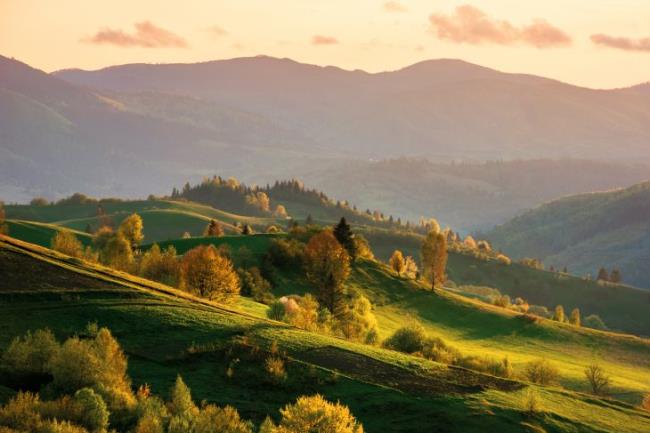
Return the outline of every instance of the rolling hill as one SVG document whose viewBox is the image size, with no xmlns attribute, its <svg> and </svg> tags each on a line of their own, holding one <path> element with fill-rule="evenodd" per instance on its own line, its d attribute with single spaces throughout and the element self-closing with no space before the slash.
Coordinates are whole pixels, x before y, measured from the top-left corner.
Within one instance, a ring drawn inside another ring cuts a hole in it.
<svg viewBox="0 0 650 433">
<path fill-rule="evenodd" d="M 136 384 L 148 382 L 154 392 L 164 394 L 178 374 L 182 374 L 198 400 L 233 405 L 245 416 L 258 422 L 303 392 L 318 392 L 349 406 L 368 431 L 442 431 L 455 432 L 490 431 L 511 432 L 532 431 L 560 432 L 616 431 L 620 433 L 636 433 L 650 428 L 650 416 L 627 404 L 552 387 L 540 387 L 446 366 L 399 353 L 308 332 L 262 318 L 265 308 L 244 298 L 236 309 L 226 308 L 167 287 L 98 266 L 92 266 L 47 250 L 4 237 L 0 241 L 0 254 L 4 277 L 0 282 L 0 296 L 4 302 L 0 346 L 29 329 L 50 327 L 60 338 L 80 333 L 90 320 L 111 328 L 129 356 L 129 374 Z M 377 313 L 386 333 L 407 308 L 422 308 L 430 313 L 422 316 L 432 330 L 468 341 L 465 351 L 475 344 L 519 352 L 517 362 L 545 353 L 564 367 L 583 357 L 586 363 L 592 355 L 608 363 L 607 367 L 616 370 L 615 384 L 624 399 L 636 400 L 647 385 L 642 383 L 648 373 L 650 344 L 645 340 L 588 330 L 580 330 L 550 322 L 530 324 L 512 315 L 450 295 L 437 296 L 417 288 L 413 283 L 392 277 L 383 267 L 364 261 L 351 282 L 362 287 L 378 302 Z M 274 342 L 287 353 L 289 380 L 281 386 L 264 386 L 255 359 L 250 357 L 250 344 L 266 350 Z M 522 399 L 528 387 L 536 389 L 544 411 L 541 415 L 530 417 L 523 413 Z M 231 379 L 225 374 L 234 355 L 239 359 Z M 520 347 L 509 344 L 514 337 L 525 342 Z M 379 304 L 383 296 L 393 306 Z M 574 374 L 569 370 L 568 385 Z"/>
<path fill-rule="evenodd" d="M 546 265 L 558 267 L 568 266 L 571 271 L 578 274 L 589 274 L 595 277 L 600 267 L 604 266 L 610 271 L 614 266 L 621 270 L 624 282 L 642 287 L 650 287 L 650 276 L 647 271 L 650 260 L 650 183 L 643 183 L 624 189 L 571 196 L 544 204 L 494 229 L 486 235 L 498 247 L 515 257 L 531 256 L 543 259 Z"/>
<path fill-rule="evenodd" d="M 516 263 L 506 266 L 494 260 L 481 260 L 465 254 L 449 252 L 448 277 L 458 286 L 468 285 L 494 287 L 513 298 L 519 296 L 532 303 L 552 308 L 560 303 L 568 310 L 578 307 L 584 316 L 597 313 L 610 328 L 639 335 L 650 336 L 650 317 L 646 314 L 650 295 L 648 291 L 623 285 L 605 285 L 574 276 L 534 269 Z M 107 202 L 102 205 L 115 225 L 135 211 L 143 217 L 145 244 L 157 242 L 162 246 L 173 245 L 181 253 L 201 243 L 229 242 L 234 252 L 247 242 L 255 243 L 248 249 L 261 255 L 270 238 L 263 235 L 250 237 L 228 236 L 216 241 L 212 238 L 200 238 L 210 218 L 220 221 L 228 233 L 232 233 L 232 224 L 237 221 L 250 224 L 260 232 L 270 223 L 284 228 L 284 222 L 271 218 L 249 217 L 227 213 L 211 207 L 183 201 L 161 200 Z M 97 204 L 39 206 L 23 205 L 6 207 L 11 236 L 49 248 L 55 229 L 62 226 L 76 230 L 83 243 L 89 243 L 88 234 L 82 233 L 88 223 L 95 227 Z M 367 238 L 377 258 L 386 262 L 396 248 L 419 261 L 422 236 L 414 233 L 392 231 L 379 227 L 355 224 L 353 228 Z M 320 211 L 318 207 L 293 206 L 300 221 L 309 213 L 323 224 L 332 224 L 339 218 Z M 191 231 L 192 239 L 178 239 L 186 231 Z"/>
</svg>

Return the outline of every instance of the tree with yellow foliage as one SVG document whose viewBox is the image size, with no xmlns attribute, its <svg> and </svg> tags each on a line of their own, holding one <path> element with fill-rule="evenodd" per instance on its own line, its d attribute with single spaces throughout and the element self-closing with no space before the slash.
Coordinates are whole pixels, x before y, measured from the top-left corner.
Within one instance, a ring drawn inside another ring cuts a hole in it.
<svg viewBox="0 0 650 433">
<path fill-rule="evenodd" d="M 185 290 L 216 301 L 226 303 L 232 303 L 238 298 L 240 291 L 240 281 L 231 261 L 223 255 L 212 245 L 201 245 L 187 252 L 183 258 L 181 264 L 182 285 Z"/>
<path fill-rule="evenodd" d="M 405 260 L 403 255 L 400 250 L 395 250 L 391 256 L 389 260 L 389 264 L 392 270 L 395 271 L 398 276 L 401 276 L 405 269 Z"/>
<path fill-rule="evenodd" d="M 348 407 L 339 403 L 332 403 L 326 400 L 319 394 L 312 396 L 305 396 L 299 397 L 295 404 L 285 406 L 280 412 L 282 417 L 277 427 L 269 420 L 264 422 L 264 431 L 270 433 L 363 433 L 362 424 L 355 419 Z"/>
<path fill-rule="evenodd" d="M 82 244 L 74 234 L 68 230 L 59 230 L 53 238 L 52 241 L 52 249 L 72 257 L 79 258 L 83 256 L 84 252 Z"/>
<path fill-rule="evenodd" d="M 141 217 L 136 213 L 130 214 L 130 216 L 123 220 L 118 229 L 118 234 L 122 235 L 129 243 L 132 249 L 137 248 L 144 238 L 143 229 L 143 222 Z"/>
</svg>

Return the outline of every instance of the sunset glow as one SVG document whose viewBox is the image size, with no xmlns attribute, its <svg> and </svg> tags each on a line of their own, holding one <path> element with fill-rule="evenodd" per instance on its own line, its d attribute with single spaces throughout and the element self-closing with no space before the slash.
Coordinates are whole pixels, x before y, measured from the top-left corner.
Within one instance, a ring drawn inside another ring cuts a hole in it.
<svg viewBox="0 0 650 433">
<path fill-rule="evenodd" d="M 348 69 L 362 69 L 373 72 L 400 68 L 424 59 L 439 58 L 457 58 L 505 71 L 537 74 L 589 87 L 620 87 L 647 81 L 650 68 L 650 3 L 643 0 L 551 0 L 544 2 L 523 2 L 516 0 L 435 1 L 411 0 L 390 1 L 376 0 L 343 1 L 283 0 L 272 2 L 261 0 L 240 0 L 134 1 L 118 0 L 108 2 L 73 0 L 66 1 L 2 0 L 0 4 L 0 54 L 21 60 L 46 71 L 75 67 L 89 69 L 134 62 L 193 62 L 262 54 L 322 65 L 333 65 Z"/>
</svg>

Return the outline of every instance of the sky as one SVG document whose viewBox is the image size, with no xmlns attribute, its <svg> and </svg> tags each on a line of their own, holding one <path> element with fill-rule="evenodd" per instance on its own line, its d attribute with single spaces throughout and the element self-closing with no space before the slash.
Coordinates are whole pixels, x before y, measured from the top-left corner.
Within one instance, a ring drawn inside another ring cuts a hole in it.
<svg viewBox="0 0 650 433">
<path fill-rule="evenodd" d="M 531 73 L 591 88 L 623 87 L 650 81 L 650 0 L 463 0 L 182 0 L 0 0 L 0 54 L 15 58 L 47 72 L 67 68 L 96 69 L 111 65 L 140 62 L 155 63 L 195 62 L 246 56 L 265 55 L 290 58 L 302 62 L 375 72 L 398 69 L 423 60 L 441 58 L 456 58 L 507 72 Z"/>
</svg>

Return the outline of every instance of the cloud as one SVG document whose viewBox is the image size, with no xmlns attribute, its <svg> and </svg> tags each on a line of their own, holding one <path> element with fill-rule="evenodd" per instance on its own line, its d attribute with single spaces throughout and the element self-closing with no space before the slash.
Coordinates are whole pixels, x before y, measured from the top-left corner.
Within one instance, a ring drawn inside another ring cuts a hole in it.
<svg viewBox="0 0 650 433">
<path fill-rule="evenodd" d="M 225 36 L 229 34 L 225 29 L 220 26 L 216 25 L 209 27 L 207 30 L 211 35 L 217 38 Z"/>
<path fill-rule="evenodd" d="M 491 43 L 503 45 L 508 45 L 518 43 L 524 43 L 540 48 L 546 48 L 571 45 L 571 38 L 565 32 L 542 19 L 534 20 L 532 24 L 522 27 L 518 27 L 505 20 L 493 19 L 476 7 L 469 5 L 463 5 L 456 8 L 453 15 L 432 14 L 429 18 L 433 33 L 440 39 L 460 43 L 474 44 Z"/>
<path fill-rule="evenodd" d="M 612 48 L 629 51 L 637 51 L 650 52 L 650 38 L 644 38 L 636 39 L 624 37 L 618 37 L 602 34 L 595 34 L 591 36 L 591 41 L 596 44 L 606 46 Z"/>
<path fill-rule="evenodd" d="M 397 1 L 387 1 L 384 5 L 384 9 L 385 11 L 394 13 L 407 12 L 408 10 L 406 7 Z"/>
<path fill-rule="evenodd" d="M 157 48 L 169 47 L 184 48 L 188 46 L 186 40 L 168 30 L 158 27 L 149 21 L 145 21 L 135 24 L 135 33 L 127 33 L 121 30 L 116 30 L 108 28 L 103 28 L 93 36 L 82 41 L 95 44 L 108 44 L 123 47 L 134 47 Z"/>
<path fill-rule="evenodd" d="M 329 36 L 318 35 L 314 35 L 311 41 L 312 45 L 330 45 L 337 44 L 340 42 L 336 38 Z"/>
</svg>

